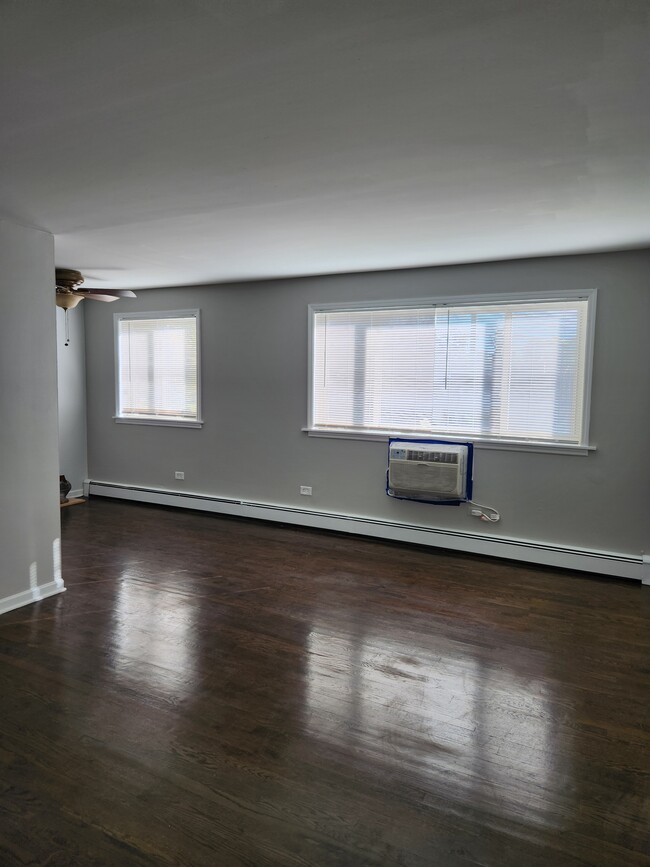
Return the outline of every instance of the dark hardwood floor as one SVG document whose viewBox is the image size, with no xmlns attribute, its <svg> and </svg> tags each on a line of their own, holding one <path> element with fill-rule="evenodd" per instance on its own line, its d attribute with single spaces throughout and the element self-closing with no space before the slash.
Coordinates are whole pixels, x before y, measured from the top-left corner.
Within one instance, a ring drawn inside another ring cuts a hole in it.
<svg viewBox="0 0 650 867">
<path fill-rule="evenodd" d="M 65 593 L 0 617 L 0 865 L 252 865 L 421 865 L 425 867 L 650 865 L 650 589 L 631 583 L 313 531 L 99 499 L 62 513 Z"/>
</svg>

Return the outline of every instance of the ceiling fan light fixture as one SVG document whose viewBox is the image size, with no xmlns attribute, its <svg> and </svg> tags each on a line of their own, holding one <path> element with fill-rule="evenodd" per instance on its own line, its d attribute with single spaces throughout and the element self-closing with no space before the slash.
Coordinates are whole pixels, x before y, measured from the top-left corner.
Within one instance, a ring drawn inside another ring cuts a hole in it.
<svg viewBox="0 0 650 867">
<path fill-rule="evenodd" d="M 66 310 L 75 308 L 80 302 L 84 300 L 83 296 L 71 292 L 61 291 L 57 291 L 56 296 L 56 306 Z"/>
</svg>

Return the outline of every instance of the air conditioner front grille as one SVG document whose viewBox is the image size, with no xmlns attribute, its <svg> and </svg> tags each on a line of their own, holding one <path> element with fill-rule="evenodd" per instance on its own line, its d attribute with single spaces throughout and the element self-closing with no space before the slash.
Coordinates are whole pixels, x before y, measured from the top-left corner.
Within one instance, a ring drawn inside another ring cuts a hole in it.
<svg viewBox="0 0 650 867">
<path fill-rule="evenodd" d="M 389 442 L 389 455 L 387 479 L 387 494 L 403 499 L 412 499 L 429 502 L 458 501 L 468 500 L 471 486 L 470 444 L 417 441 L 409 441 L 398 439 Z"/>
<path fill-rule="evenodd" d="M 458 454 L 447 452 L 433 452 L 408 449 L 406 453 L 406 460 L 413 461 L 420 461 L 430 463 L 437 463 L 458 464 Z"/>
</svg>

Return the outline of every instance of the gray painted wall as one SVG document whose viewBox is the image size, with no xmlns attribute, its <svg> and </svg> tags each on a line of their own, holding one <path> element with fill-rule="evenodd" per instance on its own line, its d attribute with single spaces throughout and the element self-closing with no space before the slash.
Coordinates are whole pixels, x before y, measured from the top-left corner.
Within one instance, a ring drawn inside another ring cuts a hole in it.
<svg viewBox="0 0 650 867">
<path fill-rule="evenodd" d="M 4 335 L 0 341 L 0 451 L 2 458 L 0 497 L 0 602 L 10 596 L 32 590 L 53 581 L 60 528 L 58 481 L 56 355 L 53 291 L 54 269 L 53 239 L 51 235 L 2 221 L 0 225 L 0 293 Z"/>
<path fill-rule="evenodd" d="M 86 312 L 88 403 L 89 473 L 92 480 L 142 485 L 317 509 L 478 533 L 638 555 L 650 547 L 650 477 L 648 455 L 650 420 L 650 251 L 566 257 L 193 288 L 140 291 L 137 301 L 89 307 Z M 491 526 L 468 516 L 466 508 L 439 507 L 393 500 L 385 495 L 386 443 L 312 438 L 300 431 L 306 422 L 307 368 L 307 304 L 317 302 L 411 298 L 442 295 L 592 288 L 599 289 L 590 439 L 599 449 L 588 456 L 554 455 L 480 449 L 475 460 L 475 498 L 502 511 L 502 523 Z M 150 311 L 199 307 L 202 311 L 204 427 L 200 430 L 115 424 L 114 419 L 113 314 L 116 309 Z M 298 494 L 300 484 L 314 486 L 311 500 Z M 184 470 L 185 482 L 174 482 L 174 470 Z"/>
<path fill-rule="evenodd" d="M 64 310 L 56 308 L 56 334 L 57 338 L 59 459 L 60 473 L 65 475 L 72 486 L 72 494 L 81 494 L 84 480 L 87 476 L 85 341 L 84 316 L 86 303 L 93 303 L 84 301 L 68 313 L 70 342 L 65 346 Z"/>
</svg>

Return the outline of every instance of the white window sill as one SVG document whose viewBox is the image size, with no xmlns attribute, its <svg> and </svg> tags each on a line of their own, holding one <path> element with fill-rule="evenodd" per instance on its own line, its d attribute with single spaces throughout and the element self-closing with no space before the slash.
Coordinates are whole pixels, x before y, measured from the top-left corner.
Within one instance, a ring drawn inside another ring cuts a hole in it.
<svg viewBox="0 0 650 867">
<path fill-rule="evenodd" d="M 116 423 L 125 424 L 147 425 L 190 428 L 200 428 L 204 425 L 202 420 L 187 420 L 165 419 L 160 419 L 140 417 L 122 417 L 114 416 L 113 418 Z"/>
<path fill-rule="evenodd" d="M 400 438 L 417 440 L 419 436 L 423 440 L 436 439 L 454 442 L 472 442 L 476 449 L 487 449 L 520 451 L 555 454 L 587 455 L 596 450 L 597 446 L 556 442 L 477 439 L 470 436 L 465 437 L 430 433 L 405 433 L 365 432 L 333 429 L 329 430 L 305 427 L 301 430 L 312 437 L 335 438 L 342 439 L 387 442 L 392 438 Z"/>
</svg>

